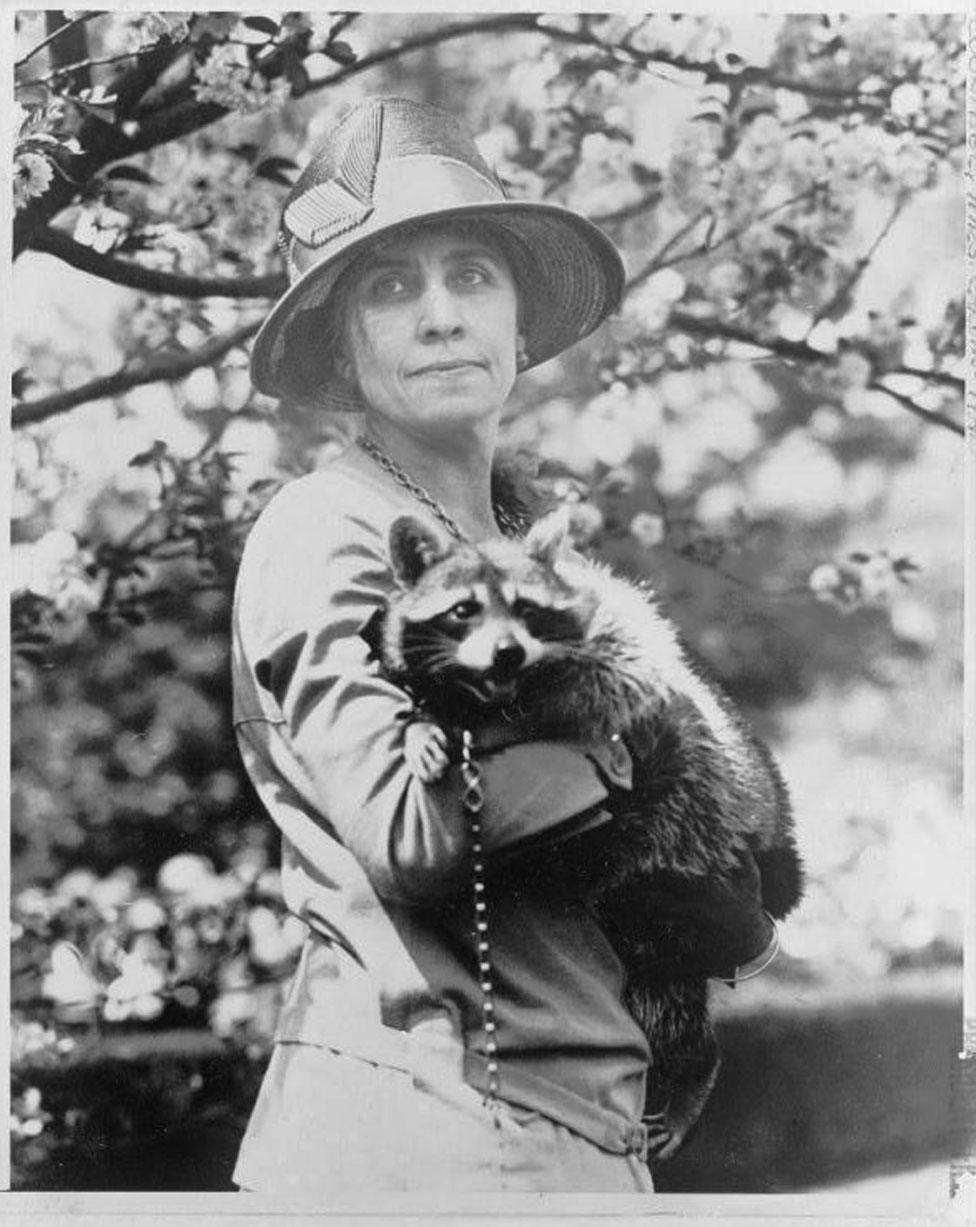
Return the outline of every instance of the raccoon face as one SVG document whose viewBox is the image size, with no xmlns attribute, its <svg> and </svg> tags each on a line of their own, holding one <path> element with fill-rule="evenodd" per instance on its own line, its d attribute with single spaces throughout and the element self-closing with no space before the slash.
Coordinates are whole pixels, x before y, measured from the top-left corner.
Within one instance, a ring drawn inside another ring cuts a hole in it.
<svg viewBox="0 0 976 1227">
<path fill-rule="evenodd" d="M 431 701 L 447 701 L 453 694 L 459 702 L 499 705 L 509 700 L 529 671 L 538 671 L 584 637 L 593 610 L 555 573 L 549 561 L 512 542 L 500 542 L 446 547 L 413 517 L 402 517 L 392 527 L 390 545 L 392 562 L 401 590 L 389 606 L 384 629 L 384 656 L 387 666 L 407 677 L 413 689 Z"/>
</svg>

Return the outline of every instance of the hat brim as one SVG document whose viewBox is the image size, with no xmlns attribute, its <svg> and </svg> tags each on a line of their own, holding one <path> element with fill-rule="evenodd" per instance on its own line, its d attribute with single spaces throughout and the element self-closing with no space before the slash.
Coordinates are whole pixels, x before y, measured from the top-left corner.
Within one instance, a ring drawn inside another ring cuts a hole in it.
<svg viewBox="0 0 976 1227">
<path fill-rule="evenodd" d="M 552 358 L 589 334 L 619 306 L 624 284 L 624 267 L 616 246 L 593 222 L 569 210 L 547 203 L 500 200 L 431 211 L 422 216 L 385 223 L 374 215 L 341 248 L 307 270 L 280 298 L 257 333 L 251 355 L 251 379 L 257 390 L 270 396 L 340 410 L 364 409 L 344 382 L 330 376 L 329 329 L 323 316 L 337 279 L 378 237 L 393 237 L 397 231 L 439 222 L 484 220 L 510 237 L 517 251 L 528 258 L 515 271 L 521 300 L 527 368 Z"/>
</svg>

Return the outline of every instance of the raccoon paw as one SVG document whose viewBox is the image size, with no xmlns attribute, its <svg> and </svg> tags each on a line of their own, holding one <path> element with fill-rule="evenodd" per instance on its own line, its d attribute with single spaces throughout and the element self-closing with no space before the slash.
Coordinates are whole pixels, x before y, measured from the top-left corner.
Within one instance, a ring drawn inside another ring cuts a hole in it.
<svg viewBox="0 0 976 1227">
<path fill-rule="evenodd" d="M 647 1143 L 647 1159 L 649 1163 L 665 1162 L 679 1149 L 684 1137 L 676 1133 L 666 1111 L 644 1116 L 643 1121 L 646 1129 Z"/>
<path fill-rule="evenodd" d="M 442 777 L 449 763 L 447 736 L 440 727 L 427 721 L 419 720 L 407 725 L 404 736 L 404 758 L 412 774 L 423 783 L 434 783 Z"/>
</svg>

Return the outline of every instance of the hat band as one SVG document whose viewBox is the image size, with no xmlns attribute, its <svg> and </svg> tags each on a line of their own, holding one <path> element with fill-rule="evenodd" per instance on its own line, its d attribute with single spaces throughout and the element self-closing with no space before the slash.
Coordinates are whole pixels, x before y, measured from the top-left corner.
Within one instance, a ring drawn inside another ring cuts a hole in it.
<svg viewBox="0 0 976 1227">
<path fill-rule="evenodd" d="M 317 224 L 340 234 L 346 242 L 352 230 L 361 229 L 364 234 L 453 209 L 501 202 L 507 198 L 499 184 L 462 162 L 441 156 L 411 155 L 383 161 L 378 165 L 371 207 L 351 214 L 346 225 L 323 202 L 322 215 Z M 334 254 L 334 243 L 326 242 L 318 246 L 309 246 L 292 237 L 287 252 L 289 270 L 294 280 Z M 310 229 L 315 229 L 317 219 L 309 218 Z"/>
</svg>

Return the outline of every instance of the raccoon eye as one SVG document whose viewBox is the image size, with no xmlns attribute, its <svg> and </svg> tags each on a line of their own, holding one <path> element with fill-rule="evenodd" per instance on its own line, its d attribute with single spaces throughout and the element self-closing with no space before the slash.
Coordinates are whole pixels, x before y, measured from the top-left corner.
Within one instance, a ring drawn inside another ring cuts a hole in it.
<svg viewBox="0 0 976 1227">
<path fill-rule="evenodd" d="M 448 612 L 451 617 L 460 621 L 467 621 L 477 616 L 481 612 L 481 607 L 479 603 L 471 598 L 457 602 Z"/>
<path fill-rule="evenodd" d="M 512 603 L 512 612 L 514 616 L 522 620 L 526 620 L 539 613 L 542 607 L 536 602 L 524 597 L 519 597 Z"/>
</svg>

